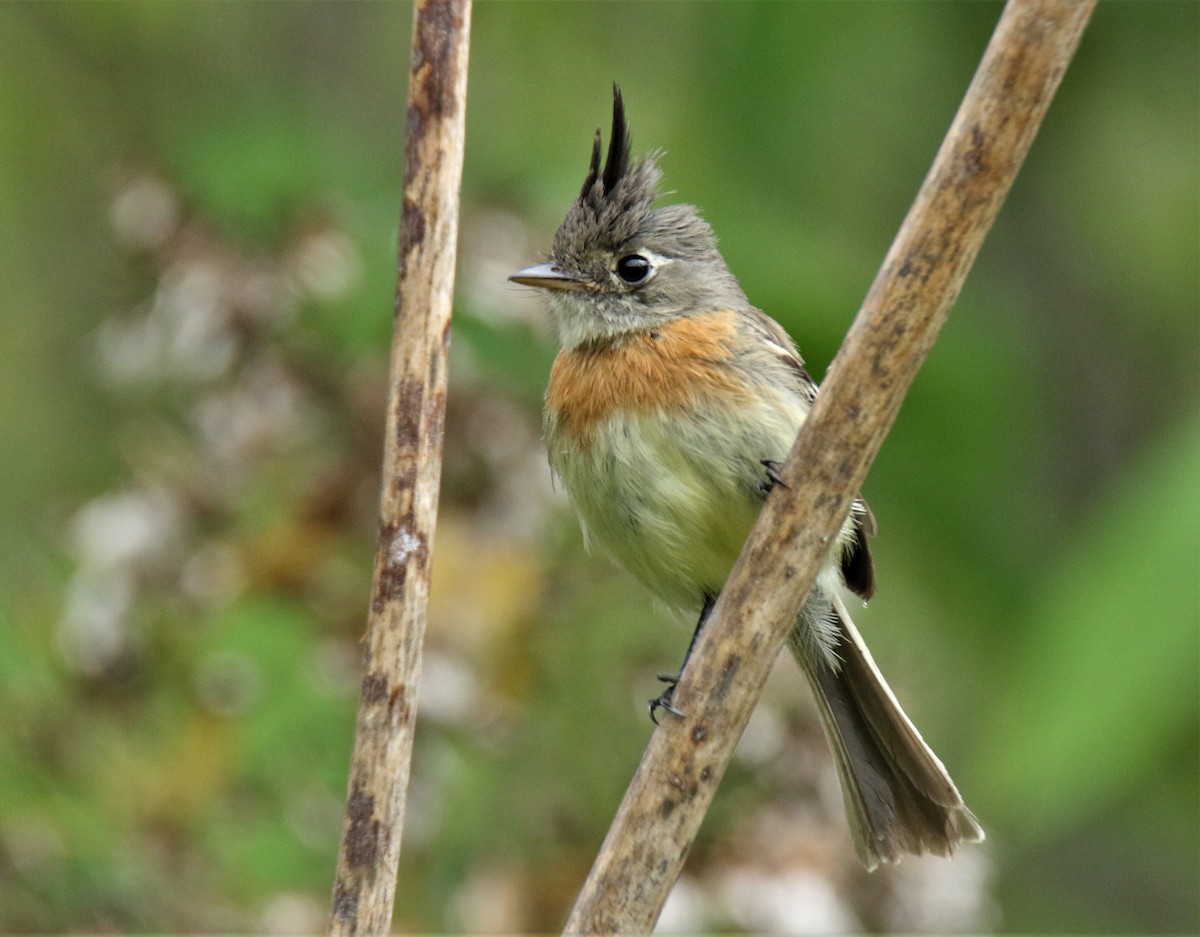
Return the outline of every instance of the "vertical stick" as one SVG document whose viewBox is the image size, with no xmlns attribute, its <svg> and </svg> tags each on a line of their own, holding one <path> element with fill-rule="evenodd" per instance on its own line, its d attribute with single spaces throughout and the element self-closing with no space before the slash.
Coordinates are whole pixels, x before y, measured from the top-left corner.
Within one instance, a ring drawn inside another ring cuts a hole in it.
<svg viewBox="0 0 1200 937">
<path fill-rule="evenodd" d="M 1094 0 L 1010 0 L 951 128 L 780 473 L 786 484 L 770 496 L 700 638 L 672 701 L 686 715 L 666 720 L 654 735 L 565 927 L 570 934 L 650 933 L 687 856 L 695 836 L 791 625 L 898 411 L 901 402 L 931 346 L 1016 175 L 1091 14 Z"/>
<path fill-rule="evenodd" d="M 446 388 L 446 362 L 455 266 L 459 195 L 463 156 L 470 0 L 419 0 L 415 6 L 407 121 L 406 162 L 380 508 L 380 527 L 364 651 L 364 673 L 348 787 L 347 812 L 335 881 L 329 931 L 330 935 L 384 935 L 390 928 L 407 792 L 429 586 L 430 559 L 440 479 Z"/>
</svg>

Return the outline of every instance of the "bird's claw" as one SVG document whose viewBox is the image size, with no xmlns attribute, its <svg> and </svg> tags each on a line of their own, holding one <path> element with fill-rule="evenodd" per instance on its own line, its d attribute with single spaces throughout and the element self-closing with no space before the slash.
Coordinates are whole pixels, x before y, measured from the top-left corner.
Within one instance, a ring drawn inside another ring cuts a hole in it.
<svg viewBox="0 0 1200 937">
<path fill-rule="evenodd" d="M 760 484 L 764 494 L 768 493 L 777 485 L 786 488 L 790 487 L 783 481 L 780 471 L 782 468 L 782 463 L 776 460 L 768 459 L 761 459 L 760 464 L 765 468 L 766 481 Z"/>
<path fill-rule="evenodd" d="M 668 684 L 667 688 L 656 698 L 650 700 L 648 705 L 650 718 L 655 725 L 659 725 L 658 713 L 660 709 L 676 716 L 681 717 L 685 714 L 671 703 L 672 696 L 679 679 L 679 675 L 657 674 L 658 679 Z"/>
</svg>

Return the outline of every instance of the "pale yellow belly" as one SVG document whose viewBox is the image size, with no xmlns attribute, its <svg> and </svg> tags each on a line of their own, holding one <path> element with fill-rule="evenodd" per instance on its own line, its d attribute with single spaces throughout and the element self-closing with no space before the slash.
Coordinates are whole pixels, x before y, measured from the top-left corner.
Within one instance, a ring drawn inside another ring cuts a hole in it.
<svg viewBox="0 0 1200 937">
<path fill-rule="evenodd" d="M 589 545 L 607 554 L 668 603 L 690 609 L 719 592 L 760 509 L 765 472 L 760 459 L 784 459 L 804 415 L 797 410 L 789 414 L 764 408 L 764 412 L 721 423 L 691 419 L 666 419 L 658 411 L 609 415 L 598 425 L 586 449 L 578 447 L 551 432 L 547 441 L 552 465 L 565 486 L 582 523 Z"/>
</svg>

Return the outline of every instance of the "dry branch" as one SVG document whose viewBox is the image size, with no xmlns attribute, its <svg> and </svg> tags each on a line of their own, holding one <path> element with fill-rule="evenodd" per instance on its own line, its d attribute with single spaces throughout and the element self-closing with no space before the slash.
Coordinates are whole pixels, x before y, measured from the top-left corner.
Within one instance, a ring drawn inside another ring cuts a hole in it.
<svg viewBox="0 0 1200 937">
<path fill-rule="evenodd" d="M 1021 164 L 1090 16 L 1093 0 L 1010 0 L 939 153 L 873 284 L 781 473 L 788 488 L 775 488 L 730 577 L 672 700 L 687 715 L 666 720 L 654 735 L 568 921 L 566 933 L 649 933 L 653 928 L 790 627 L 896 415 L 905 394 L 933 342 Z"/>
<path fill-rule="evenodd" d="M 446 390 L 446 361 L 455 265 L 460 179 L 462 174 L 470 0 L 421 0 L 415 6 L 407 119 L 406 162 L 380 508 L 380 527 L 364 651 L 364 675 L 348 786 L 347 813 L 334 886 L 329 934 L 386 934 L 390 926 L 406 800 L 428 595 L 430 560 L 439 487 Z"/>
</svg>

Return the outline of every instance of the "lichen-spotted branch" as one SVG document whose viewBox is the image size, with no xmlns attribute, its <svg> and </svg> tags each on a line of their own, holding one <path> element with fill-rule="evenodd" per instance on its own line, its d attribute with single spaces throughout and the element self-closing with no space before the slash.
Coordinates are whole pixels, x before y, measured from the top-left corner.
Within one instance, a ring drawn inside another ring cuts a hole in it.
<svg viewBox="0 0 1200 937">
<path fill-rule="evenodd" d="M 335 879 L 329 933 L 333 935 L 383 935 L 391 922 L 408 782 L 429 588 L 430 559 L 441 469 L 446 387 L 446 364 L 455 266 L 460 182 L 462 174 L 470 0 L 419 0 L 414 10 L 403 201 L 380 505 L 380 524 L 364 651 L 364 672 L 348 787 L 346 819 Z"/>
</svg>

